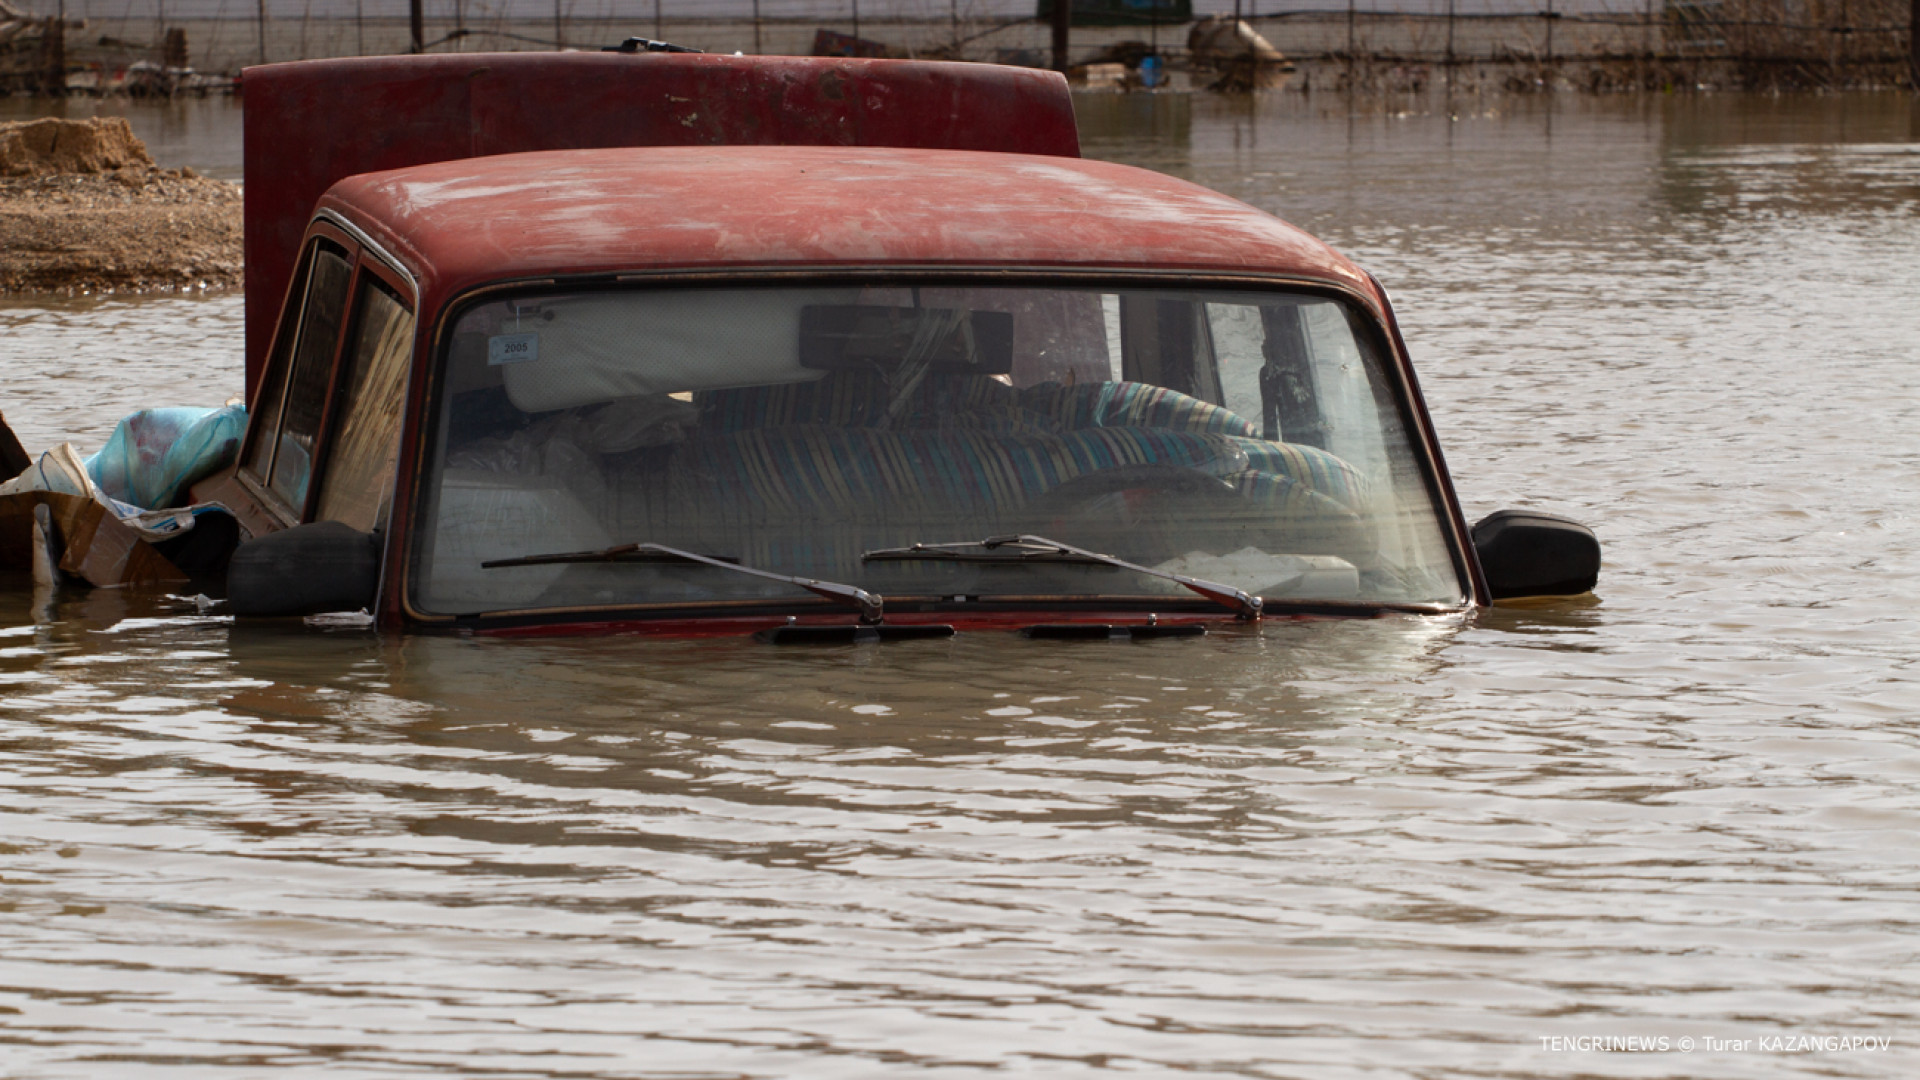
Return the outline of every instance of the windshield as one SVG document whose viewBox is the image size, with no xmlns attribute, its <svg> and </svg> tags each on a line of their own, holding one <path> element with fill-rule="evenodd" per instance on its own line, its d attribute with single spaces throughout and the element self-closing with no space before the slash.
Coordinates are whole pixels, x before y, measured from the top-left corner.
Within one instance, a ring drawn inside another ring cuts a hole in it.
<svg viewBox="0 0 1920 1080">
<path fill-rule="evenodd" d="M 1147 602 L 1162 610 L 1206 605 L 1175 581 L 1080 558 L 959 557 L 924 546 L 962 545 L 1011 534 L 1034 534 L 1155 570 L 1227 584 L 1276 606 L 1317 601 L 1457 606 L 1464 596 L 1390 376 L 1359 311 L 1325 296 L 1274 291 L 928 285 L 612 289 L 494 299 L 464 311 L 448 336 L 412 565 L 411 602 L 423 613 L 821 602 L 783 582 L 686 559 L 540 558 L 637 544 L 662 546 L 780 575 L 827 580 L 934 607 Z"/>
</svg>

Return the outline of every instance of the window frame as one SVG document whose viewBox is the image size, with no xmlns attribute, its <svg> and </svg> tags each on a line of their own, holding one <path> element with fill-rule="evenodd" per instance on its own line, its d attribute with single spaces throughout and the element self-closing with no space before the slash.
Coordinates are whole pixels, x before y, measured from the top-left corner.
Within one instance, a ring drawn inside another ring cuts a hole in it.
<svg viewBox="0 0 1920 1080">
<path fill-rule="evenodd" d="M 285 526 L 298 522 L 285 501 L 269 487 L 278 448 L 272 443 L 263 469 L 256 472 L 252 463 L 263 439 L 276 438 L 284 421 L 285 402 L 290 391 L 290 370 L 299 329 L 305 317 L 312 268 L 322 240 L 342 249 L 349 267 L 348 286 L 350 290 L 357 245 L 346 235 L 316 223 L 309 230 L 277 322 L 266 366 L 248 404 L 248 426 L 241 445 L 235 476 L 258 502 Z M 261 422 L 265 411 L 265 396 L 271 387 L 277 396 L 272 413 L 274 430 L 269 432 Z M 339 342 L 336 338 L 334 351 L 336 364 Z"/>
<path fill-rule="evenodd" d="M 362 233 L 344 221 L 316 218 L 309 227 L 268 354 L 269 360 L 248 410 L 248 426 L 233 477 L 282 529 L 312 521 L 330 463 L 329 456 L 348 390 L 347 352 L 358 335 L 362 313 L 358 302 L 365 280 L 370 277 L 400 302 L 418 329 L 418 289 L 412 277 Z M 251 462 L 262 439 L 277 439 L 285 424 L 287 396 L 292 393 L 291 364 L 307 305 L 307 290 L 316 253 L 322 242 L 344 251 L 349 266 L 342 319 L 332 345 L 312 454 L 313 464 L 301 505 L 294 506 L 270 486 L 278 455 L 277 447 L 267 462 L 265 475 L 254 471 Z M 259 421 L 265 393 L 277 380 L 280 397 L 270 432 Z M 403 386 L 412 383 L 412 356 Z M 404 415 L 400 439 L 405 440 Z"/>
<path fill-rule="evenodd" d="M 470 309 L 504 296 L 599 290 L 856 285 L 889 287 L 982 285 L 1138 289 L 1154 288 L 1283 291 L 1335 301 L 1346 311 L 1354 332 L 1376 351 L 1393 411 L 1403 424 L 1418 476 L 1431 502 L 1448 562 L 1461 589 L 1460 604 L 1320 601 L 1269 605 L 1268 614 L 1352 616 L 1396 612 L 1419 615 L 1452 615 L 1481 605 L 1481 580 L 1456 492 L 1389 301 L 1332 281 L 1277 273 L 1184 273 L 1126 267 L 934 266 L 748 266 L 719 269 L 656 269 L 499 279 L 462 290 L 437 305 L 431 326 L 417 328 L 422 371 L 417 423 L 411 434 L 417 470 L 436 460 L 453 328 Z M 502 610 L 467 615 L 425 611 L 416 598 L 424 533 L 419 524 L 434 510 L 438 484 L 417 481 L 392 511 L 405 517 L 405 545 L 387 579 L 402 618 L 416 627 L 504 629 L 540 625 L 658 623 L 746 616 L 756 618 L 815 610 L 801 601 L 787 606 L 774 601 L 646 604 Z M 1206 332 L 1194 345 L 1213 349 L 1211 328 L 1203 316 L 1196 321 Z M 1206 601 L 1191 601 L 1194 610 L 1205 611 Z M 1098 598 L 1083 603 L 1090 610 L 1100 606 Z"/>
<path fill-rule="evenodd" d="M 407 324 L 404 353 L 393 361 L 401 366 L 397 382 L 400 395 L 390 457 L 384 466 L 388 473 L 382 489 L 389 500 L 393 493 L 392 476 L 404 438 L 406 388 L 411 381 L 413 346 L 418 331 L 416 315 L 402 287 L 376 262 L 368 262 L 352 279 L 347 316 L 343 321 L 342 340 L 321 428 L 326 437 L 326 447 L 310 477 L 305 519 L 315 519 L 328 501 L 330 479 L 341 465 L 348 420 L 356 413 L 351 397 L 362 380 L 362 367 L 378 357 L 357 354 L 368 317 L 375 314 L 366 302 L 370 294 L 380 293 L 398 307 Z M 372 527 L 379 530 L 386 519 L 376 495 Z"/>
</svg>

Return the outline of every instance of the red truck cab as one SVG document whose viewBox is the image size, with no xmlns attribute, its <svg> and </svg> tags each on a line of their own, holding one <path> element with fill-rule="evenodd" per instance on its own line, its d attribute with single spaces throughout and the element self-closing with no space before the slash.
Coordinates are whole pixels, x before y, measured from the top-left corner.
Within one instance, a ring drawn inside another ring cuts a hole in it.
<svg viewBox="0 0 1920 1080">
<path fill-rule="evenodd" d="M 1458 611 L 1505 597 L 1586 592 L 1598 571 L 1598 548 L 1585 528 L 1542 515 L 1504 514 L 1467 528 L 1384 292 L 1371 277 L 1315 238 L 1243 203 L 1158 173 L 1079 159 L 1065 83 L 1053 74 L 979 65 L 608 53 L 403 58 L 282 65 L 247 72 L 250 427 L 233 471 L 200 493 L 232 508 L 244 534 L 227 579 L 237 615 L 293 614 L 366 606 L 384 627 L 482 632 L 760 633 L 776 640 L 863 640 L 999 627 L 1056 636 L 1185 632 L 1215 620 L 1298 614 Z M 255 311 L 267 290 L 286 298 L 276 320 Z"/>
</svg>

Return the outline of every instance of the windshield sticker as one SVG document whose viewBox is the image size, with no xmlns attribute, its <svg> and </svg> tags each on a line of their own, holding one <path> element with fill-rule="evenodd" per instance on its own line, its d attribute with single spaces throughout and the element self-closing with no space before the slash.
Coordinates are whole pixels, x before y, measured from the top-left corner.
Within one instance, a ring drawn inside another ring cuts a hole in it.
<svg viewBox="0 0 1920 1080">
<path fill-rule="evenodd" d="M 488 362 L 490 366 L 519 363 L 536 360 L 538 356 L 539 337 L 538 333 L 517 333 L 492 336 L 488 338 Z"/>
</svg>

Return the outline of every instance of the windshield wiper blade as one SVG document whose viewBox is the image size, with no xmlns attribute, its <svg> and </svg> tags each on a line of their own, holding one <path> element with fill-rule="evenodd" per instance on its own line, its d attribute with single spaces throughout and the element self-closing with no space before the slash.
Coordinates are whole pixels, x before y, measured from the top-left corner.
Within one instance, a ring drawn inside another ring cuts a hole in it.
<svg viewBox="0 0 1920 1080">
<path fill-rule="evenodd" d="M 700 554 L 652 543 L 629 543 L 594 551 L 547 553 L 481 562 L 482 569 L 569 563 L 613 562 L 669 562 L 698 564 L 792 585 L 858 610 L 861 624 L 876 625 L 884 620 L 884 597 L 861 588 L 841 583 L 781 574 L 744 565 L 736 560 Z"/>
<path fill-rule="evenodd" d="M 1033 534 L 993 536 L 979 541 L 925 544 L 919 542 L 908 547 L 870 550 L 861 554 L 862 561 L 892 561 L 931 560 L 1006 563 L 1033 562 L 1062 562 L 1109 566 L 1171 581 L 1234 611 L 1239 619 L 1250 621 L 1260 619 L 1263 603 L 1261 598 L 1229 585 L 1144 566 Z"/>
</svg>

